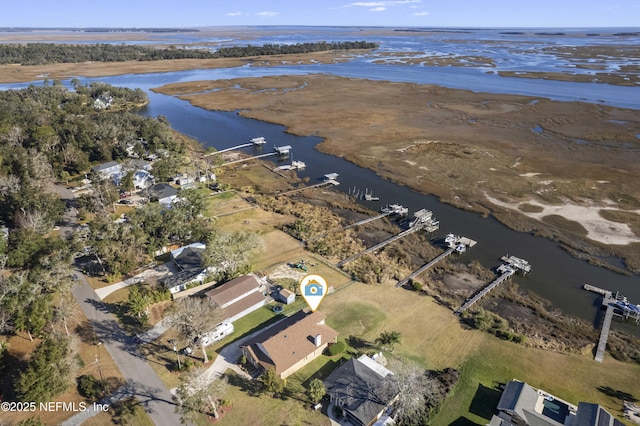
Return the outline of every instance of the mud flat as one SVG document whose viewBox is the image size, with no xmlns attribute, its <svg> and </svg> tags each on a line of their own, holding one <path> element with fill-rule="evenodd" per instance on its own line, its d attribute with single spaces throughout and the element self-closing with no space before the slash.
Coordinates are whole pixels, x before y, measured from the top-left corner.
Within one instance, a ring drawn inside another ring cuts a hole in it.
<svg viewBox="0 0 640 426">
<path fill-rule="evenodd" d="M 560 102 L 536 97 L 481 93 L 419 84 L 383 82 L 323 75 L 234 79 L 211 82 L 180 83 L 159 88 L 158 92 L 179 96 L 200 107 L 213 110 L 241 110 L 241 115 L 287 126 L 289 132 L 301 135 L 317 135 L 326 139 L 318 146 L 321 151 L 345 158 L 380 175 L 425 193 L 434 193 L 445 202 L 470 210 L 493 214 L 507 225 L 522 231 L 535 231 L 546 236 L 559 239 L 583 253 L 623 257 L 629 269 L 640 271 L 640 188 L 632 182 L 640 173 L 640 118 L 636 111 L 578 102 Z M 590 215 L 587 228 L 581 223 L 580 208 L 566 209 L 554 208 L 568 204 L 597 211 L 599 215 Z"/>
</svg>

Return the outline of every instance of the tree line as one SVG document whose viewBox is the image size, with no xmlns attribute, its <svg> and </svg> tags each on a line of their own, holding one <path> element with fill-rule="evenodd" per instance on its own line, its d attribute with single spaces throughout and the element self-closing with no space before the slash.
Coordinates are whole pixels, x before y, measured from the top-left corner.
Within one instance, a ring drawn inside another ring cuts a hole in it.
<svg viewBox="0 0 640 426">
<path fill-rule="evenodd" d="M 72 45 L 66 44 L 32 43 L 22 45 L 18 44 L 8 44 L 0 45 L 0 64 L 40 65 L 58 63 L 107 62 L 138 61 L 153 61 L 173 59 L 210 59 L 230 57 L 244 57 L 266 55 L 296 54 L 334 50 L 373 49 L 379 46 L 375 43 L 360 41 L 330 42 L 321 42 L 286 44 L 267 44 L 260 46 L 237 46 L 220 48 L 213 52 L 205 49 L 191 49 L 171 47 L 167 48 L 155 48 L 137 45 L 113 44 Z"/>
</svg>

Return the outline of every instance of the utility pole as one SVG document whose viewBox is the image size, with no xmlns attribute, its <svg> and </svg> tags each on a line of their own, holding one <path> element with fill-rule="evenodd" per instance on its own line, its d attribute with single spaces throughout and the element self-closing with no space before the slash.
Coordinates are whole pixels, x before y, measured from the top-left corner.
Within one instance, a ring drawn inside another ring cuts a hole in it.
<svg viewBox="0 0 640 426">
<path fill-rule="evenodd" d="M 173 347 L 173 351 L 176 353 L 178 365 L 179 370 L 181 370 L 181 364 L 180 359 L 179 352 L 176 345 L 176 341 L 175 339 L 171 339 L 168 341 Z"/>
</svg>

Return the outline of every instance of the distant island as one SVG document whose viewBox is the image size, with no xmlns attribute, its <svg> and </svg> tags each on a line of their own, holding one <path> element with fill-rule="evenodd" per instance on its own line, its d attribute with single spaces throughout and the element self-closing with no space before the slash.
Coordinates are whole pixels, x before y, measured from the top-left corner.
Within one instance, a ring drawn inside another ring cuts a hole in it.
<svg viewBox="0 0 640 426">
<path fill-rule="evenodd" d="M 173 46 L 166 48 L 156 48 L 137 45 L 109 44 L 76 45 L 40 43 L 18 44 L 8 44 L 0 45 L 0 64 L 40 65 L 58 63 L 107 62 L 138 61 L 153 61 L 173 59 L 203 59 L 234 58 L 256 56 L 297 54 L 338 50 L 369 49 L 377 48 L 379 44 L 362 41 L 339 42 L 322 42 L 300 43 L 290 45 L 270 44 L 259 46 L 239 46 L 220 48 L 214 51 L 206 49 L 180 49 Z"/>
</svg>

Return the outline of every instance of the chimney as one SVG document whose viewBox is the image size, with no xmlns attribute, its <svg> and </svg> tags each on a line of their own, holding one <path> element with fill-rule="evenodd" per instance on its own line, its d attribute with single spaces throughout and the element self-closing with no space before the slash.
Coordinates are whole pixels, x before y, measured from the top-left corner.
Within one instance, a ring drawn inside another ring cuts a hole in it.
<svg viewBox="0 0 640 426">
<path fill-rule="evenodd" d="M 314 343 L 316 347 L 322 346 L 321 345 L 321 334 L 317 334 L 314 338 Z"/>
</svg>

